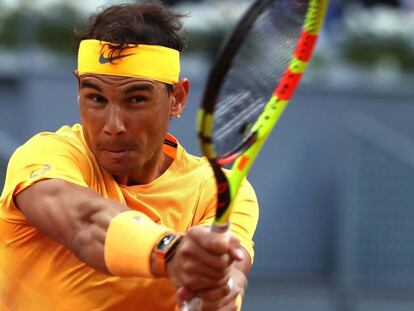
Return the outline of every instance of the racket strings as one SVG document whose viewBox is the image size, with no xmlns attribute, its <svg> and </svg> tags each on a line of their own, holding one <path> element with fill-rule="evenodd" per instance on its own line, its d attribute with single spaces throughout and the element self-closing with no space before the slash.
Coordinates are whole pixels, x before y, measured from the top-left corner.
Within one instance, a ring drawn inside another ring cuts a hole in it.
<svg viewBox="0 0 414 311">
<path fill-rule="evenodd" d="M 260 114 L 262 110 L 261 103 L 261 99 L 256 99 L 256 102 L 251 104 L 252 109 L 245 112 L 244 120 L 241 124 L 238 114 L 237 109 L 233 109 L 231 112 L 233 113 L 227 122 L 220 127 L 220 130 L 215 133 L 215 138 L 217 141 L 221 141 L 225 139 L 230 135 L 234 134 L 234 129 L 237 128 L 239 135 L 244 136 L 249 135 L 249 130 L 254 123 L 249 120 L 254 120 Z M 234 106 L 241 102 L 245 101 L 250 99 L 249 94 L 244 93 L 242 94 L 238 94 L 231 97 L 226 98 L 226 102 L 230 105 Z M 225 110 L 221 113 L 227 118 L 229 112 Z M 217 115 L 220 119 L 220 115 L 218 112 Z M 238 149 L 235 145 L 233 149 Z M 241 142 L 239 140 L 237 143 Z"/>
<path fill-rule="evenodd" d="M 232 61 L 231 66 L 225 77 L 217 98 L 214 114 L 213 142 L 215 151 L 218 156 L 231 153 L 251 134 L 248 130 L 257 120 L 279 80 L 288 66 L 302 30 L 305 19 L 309 1 L 299 0 L 281 0 L 272 2 L 255 21 L 247 33 L 241 46 Z"/>
</svg>

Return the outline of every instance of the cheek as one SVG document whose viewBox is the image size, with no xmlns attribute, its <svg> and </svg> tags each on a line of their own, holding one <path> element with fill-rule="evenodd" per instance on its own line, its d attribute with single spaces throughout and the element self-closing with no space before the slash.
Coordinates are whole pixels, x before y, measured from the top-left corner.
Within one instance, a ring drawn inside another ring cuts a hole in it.
<svg viewBox="0 0 414 311">
<path fill-rule="evenodd" d="M 100 124 L 99 119 L 96 113 L 92 113 L 90 109 L 85 108 L 85 106 L 81 104 L 80 105 L 80 119 L 83 129 L 84 136 L 86 141 L 91 148 L 92 146 L 92 142 L 95 141 L 96 136 L 99 131 Z"/>
<path fill-rule="evenodd" d="M 95 109 L 91 107 L 87 104 L 82 102 L 84 101 L 82 99 L 80 102 L 80 117 L 82 124 L 86 127 L 90 128 L 94 127 L 95 128 L 99 128 L 99 125 L 100 127 L 103 120 L 104 122 L 104 111 L 99 109 Z"/>
<path fill-rule="evenodd" d="M 158 119 L 161 124 L 161 122 L 168 123 L 170 119 L 171 113 L 171 108 L 172 104 L 171 99 L 167 98 L 163 98 L 158 104 L 157 102 L 157 111 L 156 113 L 157 117 L 157 121 Z"/>
<path fill-rule="evenodd" d="M 157 130 L 160 132 L 164 132 L 168 130 L 170 119 L 170 112 L 168 108 L 164 106 L 157 111 L 152 118 L 152 126 Z"/>
<path fill-rule="evenodd" d="M 81 122 L 83 130 L 83 135 L 87 144 L 91 150 L 94 150 L 94 142 L 96 137 L 95 136 L 92 128 L 90 128 L 89 124 L 90 123 L 83 121 L 81 117 Z"/>
<path fill-rule="evenodd" d="M 84 105 L 84 100 L 81 98 L 79 101 L 79 110 L 80 118 L 82 123 L 86 123 L 88 121 L 89 117 L 87 108 L 85 104 Z"/>
</svg>

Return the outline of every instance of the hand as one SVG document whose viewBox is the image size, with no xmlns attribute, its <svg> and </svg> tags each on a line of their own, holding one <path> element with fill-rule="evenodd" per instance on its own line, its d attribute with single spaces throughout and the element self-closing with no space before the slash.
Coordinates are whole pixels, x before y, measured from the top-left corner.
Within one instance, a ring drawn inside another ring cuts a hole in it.
<svg viewBox="0 0 414 311">
<path fill-rule="evenodd" d="M 231 266 L 234 261 L 242 260 L 243 254 L 239 248 L 240 244 L 239 240 L 232 236 L 214 233 L 207 227 L 193 227 L 187 233 L 177 250 L 173 258 L 167 264 L 167 274 L 173 284 L 178 288 L 182 287 L 192 293 L 213 289 L 217 289 L 225 287 L 230 277 Z"/>
<path fill-rule="evenodd" d="M 243 297 L 247 286 L 247 279 L 244 273 L 237 269 L 233 264 L 231 275 L 232 284 L 219 288 L 202 291 L 197 293 L 197 296 L 203 300 L 201 311 L 235 311 L 239 310 L 237 298 L 239 296 Z M 177 290 L 177 305 L 182 307 L 184 301 L 189 301 L 195 295 L 183 287 Z"/>
</svg>

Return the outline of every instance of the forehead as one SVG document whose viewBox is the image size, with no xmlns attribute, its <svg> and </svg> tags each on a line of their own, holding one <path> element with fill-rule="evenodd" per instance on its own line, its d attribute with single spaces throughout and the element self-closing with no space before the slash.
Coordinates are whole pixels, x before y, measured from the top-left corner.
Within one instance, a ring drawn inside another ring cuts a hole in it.
<svg viewBox="0 0 414 311">
<path fill-rule="evenodd" d="M 132 77 L 116 76 L 112 75 L 96 74 L 84 74 L 79 77 L 80 83 L 81 83 L 81 87 L 85 85 L 86 82 L 91 83 L 97 84 L 101 87 L 107 87 L 118 88 L 127 87 L 133 85 L 146 85 L 151 86 L 155 89 L 159 87 L 162 83 L 157 81 L 145 78 Z"/>
</svg>

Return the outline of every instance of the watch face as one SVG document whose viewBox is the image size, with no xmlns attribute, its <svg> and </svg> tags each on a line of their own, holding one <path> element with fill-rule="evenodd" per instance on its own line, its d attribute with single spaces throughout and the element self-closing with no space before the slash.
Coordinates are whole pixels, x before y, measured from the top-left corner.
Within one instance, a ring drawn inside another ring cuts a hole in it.
<svg viewBox="0 0 414 311">
<path fill-rule="evenodd" d="M 157 247 L 157 249 L 161 251 L 165 251 L 169 245 L 172 240 L 173 240 L 175 236 L 174 234 L 171 234 L 164 236 L 159 243 Z"/>
</svg>

